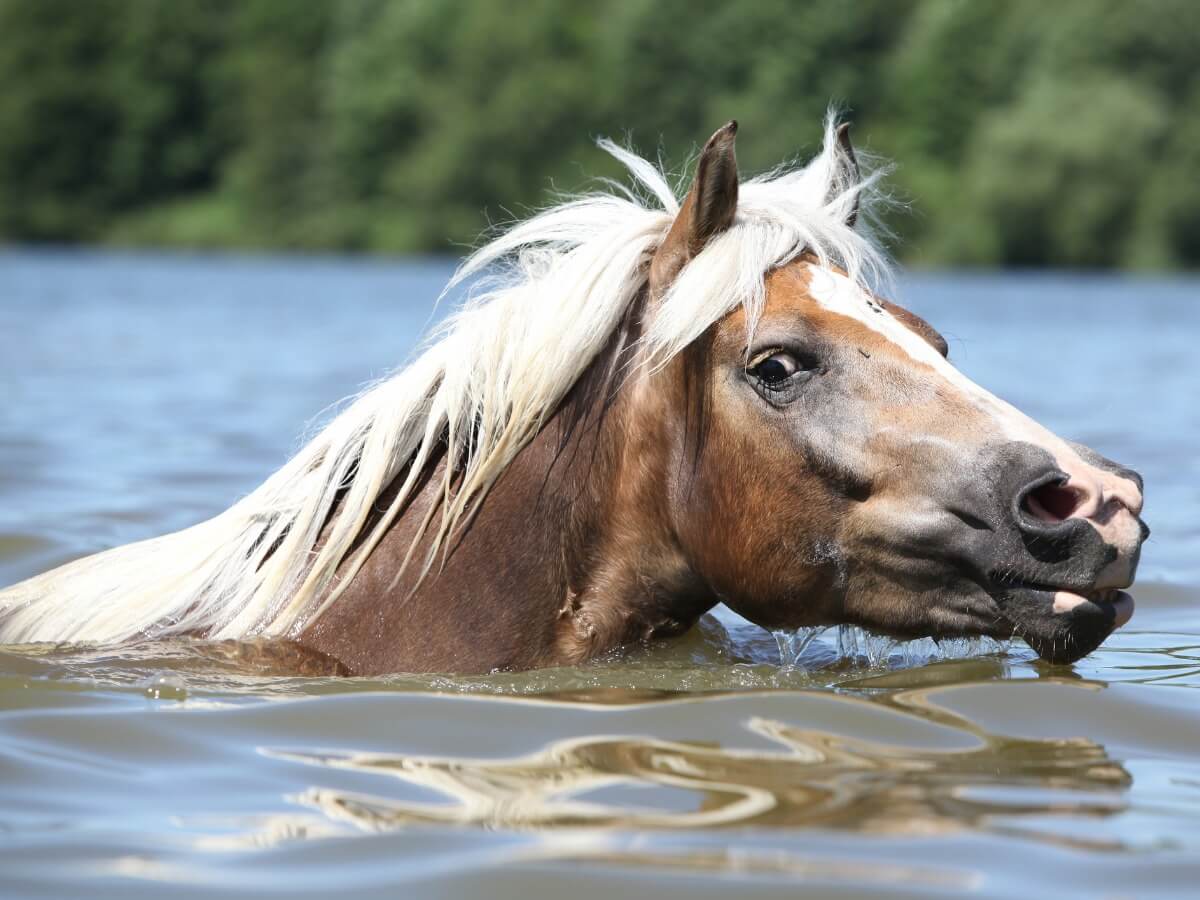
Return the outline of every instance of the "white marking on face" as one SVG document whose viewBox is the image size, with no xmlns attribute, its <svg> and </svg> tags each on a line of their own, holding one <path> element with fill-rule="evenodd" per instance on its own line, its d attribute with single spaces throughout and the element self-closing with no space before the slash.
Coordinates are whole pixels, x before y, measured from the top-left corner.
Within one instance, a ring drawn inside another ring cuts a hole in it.
<svg viewBox="0 0 1200 900">
<path fill-rule="evenodd" d="M 857 321 L 884 337 L 916 362 L 924 365 L 992 423 L 998 439 L 1025 442 L 1044 449 L 1053 456 L 1059 469 L 1069 476 L 1068 486 L 1081 494 L 1082 500 L 1072 516 L 1086 519 L 1106 542 L 1118 548 L 1123 557 L 1112 564 L 1118 568 L 1128 565 L 1126 556 L 1134 551 L 1140 542 L 1141 529 L 1136 519 L 1142 508 L 1142 496 L 1134 482 L 1086 463 L 1067 442 L 1009 404 L 977 385 L 958 370 L 924 339 L 879 305 L 851 279 L 838 272 L 809 263 L 809 293 L 822 308 Z M 1123 572 L 1106 570 L 1097 586 L 1106 586 L 1108 580 L 1120 581 Z"/>
</svg>

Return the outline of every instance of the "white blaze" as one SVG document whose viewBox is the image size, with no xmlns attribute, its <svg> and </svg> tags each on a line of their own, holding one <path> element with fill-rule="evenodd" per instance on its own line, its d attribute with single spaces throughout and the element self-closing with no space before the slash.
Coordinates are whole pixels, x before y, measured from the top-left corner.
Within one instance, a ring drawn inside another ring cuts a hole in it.
<svg viewBox="0 0 1200 900">
<path fill-rule="evenodd" d="M 1080 504 L 1071 516 L 1086 519 L 1100 534 L 1105 541 L 1118 549 L 1123 557 L 1113 564 L 1123 568 L 1140 541 L 1140 526 L 1135 517 L 1141 512 L 1143 499 L 1141 493 L 1132 481 L 1089 464 L 1065 441 L 1012 406 L 977 385 L 958 370 L 925 340 L 877 303 L 853 281 L 841 273 L 812 264 L 806 264 L 810 275 L 809 293 L 822 308 L 857 321 L 884 337 L 916 362 L 925 366 L 994 423 L 997 437 L 1005 440 L 1025 442 L 1044 449 L 1053 456 L 1060 470 L 1070 476 L 1066 486 L 1080 494 Z M 1114 571 L 1112 576 L 1119 579 L 1123 573 Z"/>
</svg>

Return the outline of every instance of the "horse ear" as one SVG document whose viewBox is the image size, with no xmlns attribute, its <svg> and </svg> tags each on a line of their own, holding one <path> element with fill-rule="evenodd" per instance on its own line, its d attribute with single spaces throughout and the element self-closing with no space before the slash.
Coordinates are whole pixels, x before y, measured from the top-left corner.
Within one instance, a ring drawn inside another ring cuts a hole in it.
<svg viewBox="0 0 1200 900">
<path fill-rule="evenodd" d="M 650 280 L 655 292 L 662 292 L 687 262 L 698 254 L 711 239 L 731 225 L 735 217 L 738 193 L 738 176 L 734 145 L 738 125 L 736 121 L 731 121 L 712 135 L 702 150 L 693 182 L 677 216 L 651 264 Z"/>
<path fill-rule="evenodd" d="M 837 127 L 836 134 L 839 150 L 838 159 L 840 170 L 837 182 L 843 189 L 847 186 L 854 187 L 859 184 L 861 177 L 856 155 L 849 136 L 850 128 L 850 123 L 844 122 Z M 856 225 L 859 211 L 859 196 L 856 192 L 852 206 L 845 220 L 847 225 L 852 228 Z"/>
</svg>

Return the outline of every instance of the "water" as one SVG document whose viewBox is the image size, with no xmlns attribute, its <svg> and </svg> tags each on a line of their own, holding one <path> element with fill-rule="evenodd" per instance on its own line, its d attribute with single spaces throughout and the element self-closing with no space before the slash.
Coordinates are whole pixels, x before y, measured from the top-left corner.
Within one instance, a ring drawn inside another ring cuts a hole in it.
<svg viewBox="0 0 1200 900">
<path fill-rule="evenodd" d="M 945 330 L 959 366 L 1048 425 L 1143 471 L 1153 535 L 1144 552 L 1134 622 L 1073 668 L 1045 667 L 1020 643 L 895 644 L 851 629 L 777 637 L 721 612 L 671 645 L 629 651 L 581 668 L 469 677 L 400 676 L 374 680 L 280 675 L 268 646 L 224 644 L 0 651 L 0 893 L 7 897 L 406 896 L 438 897 L 791 896 L 802 890 L 829 896 L 1013 895 L 1030 890 L 1113 896 L 1192 893 L 1200 868 L 1200 675 L 1200 354 L 1200 282 L 1081 276 L 917 276 L 906 281 L 902 298 Z M 79 555 L 183 526 L 224 508 L 281 463 L 323 409 L 404 360 L 448 271 L 446 264 L 13 252 L 0 258 L 0 584 Z"/>
</svg>

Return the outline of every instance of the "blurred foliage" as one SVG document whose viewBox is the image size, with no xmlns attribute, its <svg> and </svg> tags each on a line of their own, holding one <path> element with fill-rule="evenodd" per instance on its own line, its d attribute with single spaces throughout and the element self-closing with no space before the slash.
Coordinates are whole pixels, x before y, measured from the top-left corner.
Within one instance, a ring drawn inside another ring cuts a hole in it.
<svg viewBox="0 0 1200 900">
<path fill-rule="evenodd" d="M 832 0 L 735 2 L 710 0 L 623 0 L 609 4 L 536 0 L 0 0 L 0 239 L 409 252 L 457 252 L 491 222 L 523 214 L 559 192 L 586 188 L 591 177 L 620 174 L 592 142 L 601 134 L 623 139 L 682 173 L 697 145 L 729 117 L 741 121 L 739 155 L 744 170 L 761 170 L 812 151 L 829 102 L 848 109 L 859 145 L 899 163 L 891 182 L 901 207 L 890 216 L 902 256 L 922 264 L 1195 267 L 1200 259 L 1200 6 L 1195 0 Z"/>
</svg>

